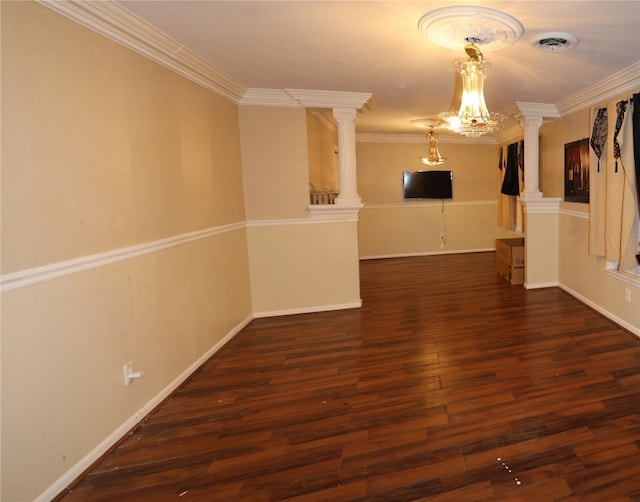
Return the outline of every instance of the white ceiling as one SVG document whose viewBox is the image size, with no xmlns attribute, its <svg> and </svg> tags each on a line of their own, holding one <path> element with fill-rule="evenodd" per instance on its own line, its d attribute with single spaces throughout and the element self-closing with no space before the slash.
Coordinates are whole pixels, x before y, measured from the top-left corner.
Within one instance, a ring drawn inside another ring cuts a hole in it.
<svg viewBox="0 0 640 502">
<path fill-rule="evenodd" d="M 614 1 L 468 1 L 459 3 L 443 1 L 273 1 L 267 0 L 251 1 L 123 0 L 120 4 L 180 43 L 245 87 L 267 89 L 302 89 L 372 93 L 377 107 L 358 116 L 358 133 L 416 133 L 410 120 L 434 116 L 451 108 L 455 81 L 453 59 L 465 56 L 462 52 L 440 47 L 425 37 L 417 27 L 422 15 L 436 8 L 453 5 L 476 5 L 500 10 L 518 19 L 525 29 L 519 40 L 505 48 L 484 54 L 490 65 L 484 91 L 489 111 L 503 111 L 517 101 L 557 104 L 590 86 L 640 61 L 640 0 Z M 578 46 L 568 51 L 552 53 L 533 48 L 532 40 L 542 32 L 567 32 L 578 38 Z"/>
</svg>

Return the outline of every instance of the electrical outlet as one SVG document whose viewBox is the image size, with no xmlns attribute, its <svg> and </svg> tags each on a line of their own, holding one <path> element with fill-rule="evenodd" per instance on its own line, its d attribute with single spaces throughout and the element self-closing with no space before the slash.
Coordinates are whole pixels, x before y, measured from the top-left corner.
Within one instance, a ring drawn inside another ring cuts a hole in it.
<svg viewBox="0 0 640 502">
<path fill-rule="evenodd" d="M 626 288 L 624 290 L 624 299 L 626 303 L 630 303 L 631 301 L 631 293 L 630 289 Z"/>
</svg>

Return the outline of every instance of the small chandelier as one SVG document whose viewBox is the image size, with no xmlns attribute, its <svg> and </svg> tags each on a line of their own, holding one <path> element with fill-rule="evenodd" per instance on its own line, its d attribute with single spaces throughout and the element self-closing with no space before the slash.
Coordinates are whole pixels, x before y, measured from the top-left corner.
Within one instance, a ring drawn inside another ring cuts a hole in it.
<svg viewBox="0 0 640 502">
<path fill-rule="evenodd" d="M 442 164 L 446 161 L 441 156 L 438 150 L 438 140 L 436 136 L 433 131 L 433 127 L 432 126 L 429 132 L 428 131 L 427 137 L 429 144 L 429 151 L 428 156 L 422 157 L 419 158 L 420 162 L 431 167 L 434 167 Z"/>
<path fill-rule="evenodd" d="M 465 39 L 467 43 L 465 50 L 469 59 L 457 58 L 454 62 L 462 78 L 462 95 L 461 104 L 458 112 L 445 112 L 438 114 L 446 123 L 445 127 L 459 134 L 469 137 L 477 137 L 499 130 L 502 126 L 502 122 L 509 118 L 501 113 L 489 112 L 486 105 L 484 95 L 484 81 L 486 77 L 486 69 L 490 64 L 485 61 L 480 49 L 475 45 L 480 40 L 476 38 L 470 37 Z"/>
</svg>

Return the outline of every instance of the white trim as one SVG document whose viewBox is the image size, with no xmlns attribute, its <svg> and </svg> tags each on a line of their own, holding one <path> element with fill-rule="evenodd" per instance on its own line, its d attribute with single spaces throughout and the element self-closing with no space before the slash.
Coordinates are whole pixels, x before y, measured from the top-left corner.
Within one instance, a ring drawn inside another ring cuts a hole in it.
<svg viewBox="0 0 640 502">
<path fill-rule="evenodd" d="M 32 268 L 22 270 L 0 276 L 0 293 L 28 286 L 48 280 L 90 269 L 104 266 L 188 243 L 193 241 L 208 238 L 220 234 L 245 228 L 245 222 L 230 224 L 182 234 L 156 241 L 108 251 Z"/>
<path fill-rule="evenodd" d="M 404 253 L 392 254 L 378 255 L 360 256 L 359 259 L 363 260 L 384 259 L 391 258 L 416 257 L 441 255 L 456 254 L 463 254 L 485 252 L 491 252 L 495 251 L 495 247 L 492 248 L 466 249 L 446 251 L 416 252 L 418 253 Z"/>
<path fill-rule="evenodd" d="M 117 2 L 58 0 L 36 0 L 41 4 L 66 17 L 130 49 L 200 85 L 236 103 L 245 94 L 246 88 L 178 42 L 132 13 Z"/>
<path fill-rule="evenodd" d="M 167 386 L 118 427 L 70 469 L 66 472 L 35 499 L 36 502 L 43 502 L 51 500 L 61 493 L 87 469 L 139 423 L 160 404 L 168 397 L 190 376 L 246 326 L 255 317 L 249 316 L 229 331 L 225 336 L 187 368 Z"/>
<path fill-rule="evenodd" d="M 239 101 L 240 105 L 272 106 L 281 107 L 294 107 L 299 108 L 303 106 L 293 99 L 286 91 L 277 89 L 248 88 Z"/>
<path fill-rule="evenodd" d="M 345 204 L 343 205 L 335 203 L 337 204 L 325 205 L 309 205 L 308 210 L 313 220 L 327 222 L 343 221 L 356 222 L 358 221 L 358 214 L 363 205 L 364 204 Z"/>
<path fill-rule="evenodd" d="M 615 315 L 575 291 L 560 282 L 559 287 L 582 302 L 601 314 L 630 332 L 640 339 L 640 329 Z"/>
<path fill-rule="evenodd" d="M 635 274 L 630 271 L 621 271 L 617 269 L 611 269 L 605 268 L 604 270 L 606 274 L 617 280 L 627 283 L 636 287 L 640 287 L 640 276 L 636 276 Z"/>
<path fill-rule="evenodd" d="M 311 109 L 313 110 L 309 110 L 312 116 L 313 116 L 325 127 L 329 130 L 333 132 L 337 132 L 338 128 L 334 118 L 332 114 L 319 110 L 315 110 Z M 338 153 L 336 146 L 335 153 Z"/>
<path fill-rule="evenodd" d="M 570 97 L 563 100 L 555 105 L 562 116 L 593 106 L 632 90 L 640 86 L 640 61 L 626 68 L 579 92 Z"/>
<path fill-rule="evenodd" d="M 358 133 L 356 136 L 356 142 L 371 143 L 427 143 L 426 139 L 426 133 L 414 134 L 407 133 L 405 134 L 383 133 Z M 460 136 L 451 136 L 439 134 L 438 138 L 439 144 L 477 144 L 496 145 L 497 141 L 494 137 L 485 136 L 474 138 L 468 138 Z"/>
<path fill-rule="evenodd" d="M 504 144 L 520 140 L 524 138 L 524 132 L 520 124 L 518 124 L 502 130 L 498 132 L 495 137 L 498 144 Z"/>
<path fill-rule="evenodd" d="M 560 198 L 534 198 L 518 197 L 518 201 L 522 203 L 524 212 L 528 214 L 558 214 L 561 200 Z"/>
<path fill-rule="evenodd" d="M 375 107 L 374 97 L 367 93 L 338 92 L 292 89 L 276 90 L 247 88 L 176 41 L 123 7 L 117 2 L 65 0 L 35 0 L 40 4 L 110 39 L 115 41 L 236 103 L 277 106 L 292 106 L 289 100 L 283 99 L 283 92 L 305 107 L 325 107 L 348 106 L 369 111 Z M 640 62 L 637 62 L 555 105 L 561 116 L 595 105 L 640 86 Z M 394 134 L 364 134 L 359 136 L 359 141 L 388 142 Z M 463 141 L 471 143 L 496 143 L 495 138 L 484 137 L 479 139 Z M 275 94 L 268 93 L 277 93 L 276 104 L 273 100 Z"/>
<path fill-rule="evenodd" d="M 585 219 L 589 220 L 589 213 L 588 213 L 577 211 L 572 210 L 561 207 L 559 212 L 560 214 L 578 218 Z"/>
<path fill-rule="evenodd" d="M 559 283 L 557 281 L 555 282 L 541 283 L 533 284 L 525 283 L 524 285 L 525 289 L 537 289 L 553 287 L 558 287 Z"/>
<path fill-rule="evenodd" d="M 346 108 L 364 111 L 373 110 L 376 105 L 372 93 L 333 91 L 298 89 L 284 89 L 285 92 L 306 108 Z"/>
<path fill-rule="evenodd" d="M 249 221 L 245 224 L 248 228 L 263 227 L 270 227 L 300 225 L 309 225 L 348 222 L 357 222 L 357 218 L 343 218 L 343 219 L 332 217 L 328 217 L 324 218 L 310 218 L 288 219 L 266 220 L 255 220 Z"/>
<path fill-rule="evenodd" d="M 516 102 L 506 110 L 507 114 L 518 120 L 531 117 L 539 117 L 545 119 L 555 119 L 561 117 L 555 105 L 547 103 L 521 102 Z"/>
<path fill-rule="evenodd" d="M 311 307 L 307 307 L 274 311 L 267 311 L 254 313 L 254 318 L 260 318 L 281 316 L 288 315 L 320 312 L 350 309 L 362 307 L 362 299 L 358 302 L 342 304 L 327 305 Z"/>
<path fill-rule="evenodd" d="M 413 207 L 436 207 L 440 208 L 443 203 L 439 200 L 435 201 L 427 201 L 419 202 L 413 201 L 409 202 L 384 204 L 366 204 L 365 202 L 364 208 L 377 209 L 402 208 Z M 486 200 L 488 201 L 461 201 L 455 202 L 445 201 L 445 207 L 458 206 L 467 206 L 490 205 L 497 205 L 497 201 Z"/>
</svg>

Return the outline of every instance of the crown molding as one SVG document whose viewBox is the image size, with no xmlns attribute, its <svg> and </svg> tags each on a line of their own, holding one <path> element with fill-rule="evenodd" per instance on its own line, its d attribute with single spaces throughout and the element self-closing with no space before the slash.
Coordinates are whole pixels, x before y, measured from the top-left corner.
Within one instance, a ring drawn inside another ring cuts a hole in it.
<svg viewBox="0 0 640 502">
<path fill-rule="evenodd" d="M 303 105 L 294 99 L 284 90 L 255 88 L 248 88 L 243 96 L 238 102 L 238 104 L 243 105 L 269 106 L 280 107 L 303 107 Z"/>
<path fill-rule="evenodd" d="M 377 104 L 371 93 L 364 93 L 287 89 L 282 90 L 247 88 L 234 80 L 176 41 L 129 11 L 116 2 L 72 0 L 35 0 L 40 4 L 160 64 L 190 80 L 238 104 L 249 105 L 318 108 L 354 108 L 361 111 L 373 110 Z M 593 106 L 640 87 L 640 61 L 555 104 L 556 112 L 561 116 Z M 359 141 L 390 142 L 411 142 L 403 139 L 392 141 L 381 138 L 394 135 L 380 135 L 360 134 Z M 484 137 L 472 141 L 464 140 L 460 143 L 474 143 L 493 142 Z M 555 118 L 552 114 L 546 117 Z"/>
<path fill-rule="evenodd" d="M 496 136 L 496 141 L 500 144 L 504 144 L 516 141 L 523 139 L 524 134 L 523 130 L 520 125 L 515 125 L 507 129 L 501 130 Z"/>
<path fill-rule="evenodd" d="M 566 115 L 573 112 L 599 104 L 607 100 L 636 89 L 640 86 L 640 62 L 638 62 L 612 75 L 572 96 L 557 103 L 556 107 L 561 115 Z"/>
<path fill-rule="evenodd" d="M 369 111 L 374 109 L 376 104 L 372 94 L 366 93 L 313 90 L 295 89 L 285 89 L 286 93 L 303 106 L 307 108 L 345 108 L 354 109 L 362 111 Z"/>
<path fill-rule="evenodd" d="M 418 134 L 370 133 L 358 133 L 356 136 L 356 142 L 379 143 L 426 143 L 426 133 Z M 496 138 L 489 136 L 484 136 L 475 138 L 471 138 L 443 135 L 438 135 L 437 137 L 439 144 L 482 144 L 493 145 L 497 144 Z"/>
<path fill-rule="evenodd" d="M 337 131 L 338 127 L 334 117 L 328 113 L 323 112 L 318 110 L 311 110 L 310 112 L 323 126 L 332 131 Z"/>
<path fill-rule="evenodd" d="M 517 120 L 531 116 L 551 119 L 559 118 L 560 114 L 555 105 L 546 103 L 522 102 L 515 102 L 514 104 L 507 108 L 506 113 Z"/>
<path fill-rule="evenodd" d="M 241 105 L 253 105 L 264 106 L 318 108 L 325 109 L 346 108 L 364 111 L 373 109 L 376 105 L 371 93 L 357 93 L 333 91 L 290 89 L 273 89 L 248 88 L 242 97 L 237 101 Z"/>
<path fill-rule="evenodd" d="M 217 69 L 179 43 L 148 23 L 139 18 L 116 2 L 61 0 L 35 0 L 40 4 L 152 60 L 172 70 L 195 83 L 237 103 L 245 93 L 246 88 L 235 81 L 221 71 Z"/>
</svg>

